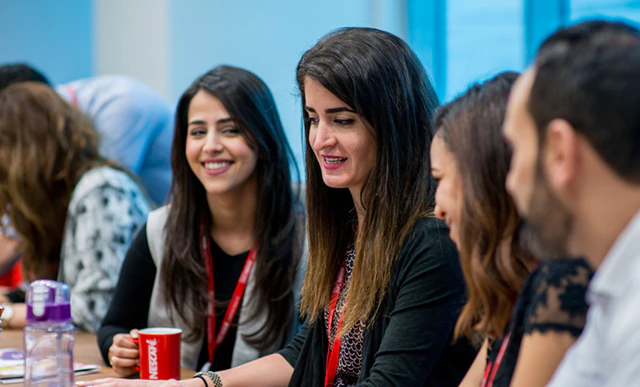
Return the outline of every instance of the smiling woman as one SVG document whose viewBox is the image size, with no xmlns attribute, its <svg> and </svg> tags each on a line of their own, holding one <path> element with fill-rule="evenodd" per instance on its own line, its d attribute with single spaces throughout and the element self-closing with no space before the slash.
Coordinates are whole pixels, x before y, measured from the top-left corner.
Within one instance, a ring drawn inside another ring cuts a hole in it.
<svg viewBox="0 0 640 387">
<path fill-rule="evenodd" d="M 132 374 L 138 355 L 137 346 L 128 340 L 130 330 L 152 326 L 175 326 L 183 329 L 182 366 L 192 369 L 208 368 L 219 370 L 242 364 L 282 348 L 298 329 L 296 304 L 304 270 L 304 214 L 298 199 L 292 190 L 290 166 L 294 163 L 271 92 L 257 76 L 245 70 L 222 65 L 201 76 L 185 92 L 179 101 L 172 152 L 173 183 L 170 204 L 151 213 L 145 226 L 134 242 L 126 258 L 113 302 L 99 333 L 99 341 L 104 359 L 121 375 Z M 229 306 L 231 300 L 242 302 L 237 313 Z M 241 273 L 246 270 L 250 273 L 248 280 L 241 280 Z"/>
<path fill-rule="evenodd" d="M 305 110 L 308 115 L 306 121 L 309 128 L 308 140 L 321 168 L 323 180 L 328 187 L 335 188 L 348 188 L 355 199 L 355 207 L 359 213 L 364 214 L 364 210 L 360 202 L 360 195 L 363 184 L 375 164 L 376 156 L 376 146 L 374 136 L 358 113 L 352 109 L 318 82 L 311 78 L 305 78 L 304 83 L 304 89 L 306 93 L 306 101 Z"/>
<path fill-rule="evenodd" d="M 446 226 L 429 215 L 433 212 L 433 184 L 429 174 L 429 147 L 432 136 L 431 122 L 437 99 L 423 67 L 404 41 L 386 32 L 363 28 L 345 28 L 329 34 L 303 55 L 297 69 L 297 82 L 301 91 L 307 142 L 306 154 L 310 257 L 302 295 L 301 308 L 308 321 L 303 330 L 281 354 L 295 368 L 290 382 L 292 386 L 366 386 L 412 386 L 457 385 L 471 361 L 473 350 L 464 343 L 452 343 L 451 336 L 457 314 L 464 298 L 464 287 L 454 247 L 448 238 Z"/>
<path fill-rule="evenodd" d="M 240 192 L 248 189 L 255 192 L 256 182 L 256 166 L 258 158 L 256 151 L 247 142 L 248 138 L 242 133 L 238 123 L 234 121 L 221 101 L 210 93 L 204 90 L 199 90 L 189 104 L 188 123 L 185 154 L 190 167 L 193 172 L 204 187 L 207 194 L 207 199 L 210 204 L 226 194 L 236 195 Z"/>
</svg>

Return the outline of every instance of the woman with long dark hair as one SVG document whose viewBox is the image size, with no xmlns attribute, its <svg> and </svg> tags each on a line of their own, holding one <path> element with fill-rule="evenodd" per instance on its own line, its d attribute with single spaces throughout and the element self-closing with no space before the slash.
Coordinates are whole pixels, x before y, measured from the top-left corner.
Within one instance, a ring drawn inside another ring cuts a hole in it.
<svg viewBox="0 0 640 387">
<path fill-rule="evenodd" d="M 296 300 L 301 284 L 304 267 L 301 263 L 304 246 L 304 213 L 296 194 L 292 188 L 291 169 L 295 164 L 271 91 L 256 75 L 235 67 L 219 66 L 198 78 L 183 94 L 178 104 L 172 152 L 173 182 L 171 204 L 151 212 L 143 230 L 136 238 L 126 258 L 113 301 L 98 336 L 103 357 L 121 375 L 131 374 L 138 355 L 137 346 L 128 340 L 130 330 L 153 326 L 175 326 L 183 329 L 182 366 L 193 369 L 209 368 L 219 370 L 242 364 L 281 349 L 298 329 Z M 244 293 L 238 293 L 243 269 L 251 272 Z M 220 336 L 221 328 L 210 338 L 208 327 L 220 327 L 227 323 L 230 328 L 224 337 Z M 236 314 L 229 306 L 238 296 L 243 298 Z"/>
<path fill-rule="evenodd" d="M 180 382 L 189 386 L 306 386 L 443 386 L 458 385 L 476 353 L 466 342 L 452 343 L 453 328 L 465 296 L 464 282 L 454 244 L 448 238 L 446 225 L 432 216 L 434 184 L 430 176 L 429 159 L 433 113 L 438 101 L 422 65 L 407 44 L 396 36 L 379 30 L 366 28 L 344 28 L 328 34 L 302 56 L 297 68 L 297 82 L 301 93 L 305 132 L 309 251 L 309 264 L 302 291 L 301 312 L 306 320 L 300 332 L 286 348 L 278 353 L 227 371 L 197 374 L 195 380 Z M 118 385 L 118 381 L 108 380 L 89 384 Z"/>
<path fill-rule="evenodd" d="M 556 259 L 539 263 L 531 250 L 529 237 L 520 229 L 521 221 L 513 201 L 506 191 L 505 184 L 512 152 L 501 133 L 509 94 L 518 74 L 513 72 L 504 72 L 481 84 L 474 85 L 462 95 L 436 110 L 436 133 L 431 147 L 432 173 L 438 184 L 436 195 L 436 215 L 449 224 L 451 237 L 457 245 L 468 291 L 468 299 L 456 324 L 456 337 L 467 336 L 483 347 L 461 385 L 465 387 L 518 386 L 545 386 L 567 349 L 579 334 L 585 322 L 586 305 L 584 295 L 591 271 L 584 260 Z"/>
<path fill-rule="evenodd" d="M 9 86 L 0 92 L 0 218 L 6 215 L 18 239 L 18 250 L 22 255 L 25 280 L 52 279 L 68 283 L 71 294 L 71 314 L 75 325 L 83 330 L 94 332 L 98 329 L 113 293 L 125 254 L 136 232 L 144 222 L 150 207 L 140 188 L 128 173 L 99 154 L 98 133 L 88 117 L 65 101 L 49 86 L 30 81 Z M 5 311 L 1 321 L 2 327 L 21 328 L 26 324 L 26 308 L 23 303 L 5 304 Z"/>
</svg>

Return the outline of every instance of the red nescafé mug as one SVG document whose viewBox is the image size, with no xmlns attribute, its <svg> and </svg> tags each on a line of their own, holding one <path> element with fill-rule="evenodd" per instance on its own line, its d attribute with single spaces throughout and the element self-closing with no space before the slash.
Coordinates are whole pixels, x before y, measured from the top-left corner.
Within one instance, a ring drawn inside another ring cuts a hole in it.
<svg viewBox="0 0 640 387">
<path fill-rule="evenodd" d="M 140 360 L 140 366 L 133 367 L 140 373 L 140 379 L 151 380 L 157 380 L 180 379 L 181 362 L 180 347 L 182 330 L 177 328 L 152 327 L 139 330 L 137 339 L 131 338 L 130 340 L 138 345 Z"/>
</svg>

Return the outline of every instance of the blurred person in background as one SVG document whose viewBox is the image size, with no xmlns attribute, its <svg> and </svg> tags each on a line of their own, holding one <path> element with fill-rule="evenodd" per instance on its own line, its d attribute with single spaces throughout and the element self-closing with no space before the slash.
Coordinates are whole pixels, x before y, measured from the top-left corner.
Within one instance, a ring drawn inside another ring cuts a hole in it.
<svg viewBox="0 0 640 387">
<path fill-rule="evenodd" d="M 180 327 L 183 331 L 181 352 L 182 366 L 194 370 L 206 369 L 219 370 L 243 364 L 282 349 L 298 331 L 299 295 L 307 259 L 304 209 L 292 188 L 291 169 L 298 170 L 284 131 L 272 93 L 260 78 L 244 69 L 221 65 L 200 76 L 179 99 L 172 154 L 174 178 L 171 203 L 152 212 L 128 252 L 113 300 L 97 337 L 103 358 L 121 375 L 126 376 L 136 372 L 133 368 L 139 357 L 138 346 L 127 339 L 137 334 L 137 329 L 156 326 Z M 240 277 L 243 270 L 250 270 L 246 290 L 242 294 Z M 243 297 L 241 306 L 236 312 L 228 306 L 238 297 Z M 213 286 L 215 300 L 211 300 L 208 286 Z M 221 328 L 226 322 L 231 324 L 227 333 Z M 207 305 L 215 305 L 215 310 L 207 310 Z"/>
<path fill-rule="evenodd" d="M 88 117 L 62 99 L 52 88 L 41 83 L 23 82 L 9 86 L 0 92 L 0 216 L 6 216 L 17 237 L 18 250 L 22 253 L 25 280 L 55 279 L 69 285 L 71 293 L 71 311 L 74 324 L 84 331 L 95 332 L 105 314 L 126 253 L 133 236 L 143 223 L 150 207 L 141 189 L 128 174 L 99 154 L 98 134 Z M 25 325 L 25 304 L 6 304 L 2 325 L 17 329 Z"/>
<path fill-rule="evenodd" d="M 436 133 L 431 147 L 432 174 L 438 185 L 435 197 L 435 214 L 449 225 L 452 238 L 458 247 L 468 290 L 468 298 L 456 326 L 456 336 L 466 336 L 483 345 L 473 365 L 460 385 L 465 387 L 520 386 L 545 386 L 568 348 L 578 337 L 585 323 L 587 307 L 584 298 L 591 271 L 585 260 L 568 258 L 538 261 L 528 246 L 527 234 L 520 232 L 520 220 L 514 203 L 506 191 L 505 182 L 512 153 L 501 133 L 509 94 L 518 74 L 506 71 L 481 84 L 473 85 L 463 94 L 437 110 L 435 119 Z"/>
<path fill-rule="evenodd" d="M 171 182 L 171 173 L 170 156 L 174 122 L 173 108 L 157 92 L 132 77 L 116 75 L 104 75 L 78 80 L 56 86 L 56 91 L 68 102 L 90 117 L 100 136 L 100 152 L 102 156 L 126 168 L 140 179 L 142 185 L 155 205 L 162 205 L 167 197 Z M 46 77 L 35 69 L 25 64 L 9 64 L 0 66 L 0 90 L 12 84 L 26 81 L 39 82 L 52 86 Z"/>
<path fill-rule="evenodd" d="M 554 387 L 636 386 L 640 378 L 640 265 L 640 108 L 640 31 L 630 25 L 618 22 L 591 21 L 558 30 L 543 42 L 532 67 L 521 76 L 511 92 L 503 133 L 514 148 L 507 186 L 530 230 L 535 233 L 542 246 L 560 256 L 568 253 L 584 256 L 596 272 L 588 287 L 587 298 L 589 306 L 585 328 L 577 342 L 570 348 L 549 384 Z"/>
<path fill-rule="evenodd" d="M 102 156 L 126 168 L 135 175 L 146 191 L 153 204 L 160 205 L 166 201 L 171 182 L 170 152 L 173 133 L 173 111 L 168 103 L 156 92 L 139 81 L 127 76 L 110 75 L 83 79 L 57 86 L 56 90 L 65 100 L 81 110 L 91 118 L 100 135 L 100 152 Z M 20 284 L 22 277 L 19 261 L 19 251 L 15 250 L 17 242 L 6 217 L 2 221 L 6 235 L 0 236 L 0 287 L 5 286 L 0 293 L 5 293 Z M 23 82 L 36 82 L 52 86 L 46 76 L 27 64 L 19 63 L 0 65 L 0 91 L 12 84 Z M 24 296 L 20 290 L 9 293 L 9 297 L 17 302 Z"/>
</svg>

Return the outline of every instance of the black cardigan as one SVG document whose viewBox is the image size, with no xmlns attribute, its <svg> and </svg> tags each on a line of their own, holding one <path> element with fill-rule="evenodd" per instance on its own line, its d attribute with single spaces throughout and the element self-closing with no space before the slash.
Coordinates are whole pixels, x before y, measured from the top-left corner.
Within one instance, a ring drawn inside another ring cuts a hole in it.
<svg viewBox="0 0 640 387">
<path fill-rule="evenodd" d="M 452 344 L 452 332 L 460 310 L 465 300 L 465 287 L 455 246 L 448 237 L 448 229 L 442 221 L 431 218 L 419 220 L 407 237 L 396 262 L 388 290 L 372 327 L 365 330 L 363 348 L 362 368 L 357 386 L 395 386 L 400 387 L 423 386 L 458 386 L 475 357 L 476 351 L 465 339 Z M 279 352 L 295 369 L 289 385 L 306 387 L 323 386 L 328 342 L 324 320 L 320 318 L 310 325 L 305 324 L 299 333 L 287 347 Z"/>
</svg>

